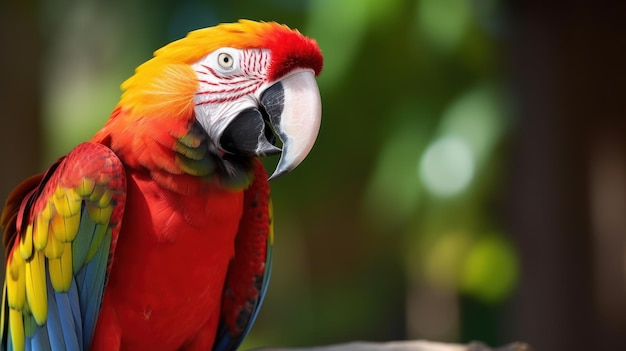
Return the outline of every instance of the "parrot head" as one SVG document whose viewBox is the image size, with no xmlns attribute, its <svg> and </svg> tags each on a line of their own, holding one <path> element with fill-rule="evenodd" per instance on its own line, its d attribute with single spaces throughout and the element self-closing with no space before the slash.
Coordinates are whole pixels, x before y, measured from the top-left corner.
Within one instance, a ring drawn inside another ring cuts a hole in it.
<svg viewBox="0 0 626 351">
<path fill-rule="evenodd" d="M 321 112 L 320 94 L 315 78 L 322 70 L 323 58 L 317 43 L 297 31 L 276 23 L 242 20 L 236 23 L 224 24 L 191 32 L 186 37 L 171 43 L 156 51 L 154 57 L 137 68 L 135 74 L 121 85 L 124 91 L 118 107 L 130 112 L 128 118 L 136 122 L 144 120 L 158 121 L 176 135 L 178 122 L 192 123 L 200 126 L 208 138 L 209 149 L 217 155 L 251 157 L 281 154 L 278 164 L 270 180 L 292 170 L 300 164 L 312 148 L 320 128 Z M 155 124 L 147 124 L 143 128 L 154 128 Z"/>
</svg>

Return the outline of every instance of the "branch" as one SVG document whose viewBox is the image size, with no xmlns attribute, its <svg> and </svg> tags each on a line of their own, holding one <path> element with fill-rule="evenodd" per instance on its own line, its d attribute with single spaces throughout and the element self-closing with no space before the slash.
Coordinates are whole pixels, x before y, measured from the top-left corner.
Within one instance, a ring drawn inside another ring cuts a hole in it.
<svg viewBox="0 0 626 351">
<path fill-rule="evenodd" d="M 253 350 L 255 351 L 532 351 L 532 349 L 528 344 L 519 342 L 512 343 L 508 345 L 493 349 L 479 342 L 473 342 L 467 345 L 461 344 L 452 344 L 419 340 L 413 341 L 398 341 L 381 343 L 369 342 L 353 342 L 342 344 L 331 345 L 305 348 L 263 348 Z"/>
</svg>

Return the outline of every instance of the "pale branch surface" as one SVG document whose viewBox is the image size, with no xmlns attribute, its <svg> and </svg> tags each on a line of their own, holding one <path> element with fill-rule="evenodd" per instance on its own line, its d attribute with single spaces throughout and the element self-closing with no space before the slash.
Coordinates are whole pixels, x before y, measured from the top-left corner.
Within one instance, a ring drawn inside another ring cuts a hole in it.
<svg viewBox="0 0 626 351">
<path fill-rule="evenodd" d="M 532 349 L 528 344 L 520 342 L 515 342 L 501 347 L 493 348 L 487 346 L 479 342 L 473 342 L 469 344 L 453 344 L 420 340 L 412 341 L 397 341 L 380 343 L 372 342 L 353 342 L 341 344 L 300 348 L 274 348 L 274 347 L 255 349 L 254 351 L 532 351 Z"/>
</svg>

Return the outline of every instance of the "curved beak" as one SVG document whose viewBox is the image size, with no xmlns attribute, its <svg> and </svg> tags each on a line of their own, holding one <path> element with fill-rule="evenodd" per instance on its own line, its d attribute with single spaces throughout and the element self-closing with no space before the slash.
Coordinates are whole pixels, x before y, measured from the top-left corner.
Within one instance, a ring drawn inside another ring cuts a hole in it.
<svg viewBox="0 0 626 351">
<path fill-rule="evenodd" d="M 302 71 L 286 77 L 266 89 L 261 96 L 261 104 L 268 113 L 270 123 L 283 144 L 282 154 L 275 170 L 269 179 L 274 179 L 296 168 L 304 159 L 313 147 L 319 131 L 321 122 L 321 102 L 319 90 L 313 71 Z"/>
<path fill-rule="evenodd" d="M 260 106 L 243 110 L 236 117 L 225 129 L 220 139 L 220 144 L 226 151 L 253 156 L 263 156 L 281 153 L 281 157 L 275 170 L 268 180 L 274 179 L 296 168 L 308 154 L 313 146 L 319 131 L 321 120 L 321 102 L 319 90 L 313 70 L 304 70 L 290 74 L 271 85 L 260 94 Z M 274 145 L 275 140 L 272 129 L 282 142 L 282 150 Z"/>
</svg>

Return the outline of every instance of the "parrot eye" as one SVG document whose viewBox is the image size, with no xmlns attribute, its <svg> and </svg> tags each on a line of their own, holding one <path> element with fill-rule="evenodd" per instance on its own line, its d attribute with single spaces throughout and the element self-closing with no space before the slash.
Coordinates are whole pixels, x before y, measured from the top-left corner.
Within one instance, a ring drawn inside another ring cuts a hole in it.
<svg viewBox="0 0 626 351">
<path fill-rule="evenodd" d="M 226 53 L 220 53 L 217 59 L 220 66 L 225 69 L 229 69 L 233 68 L 234 60 L 231 55 L 230 55 Z"/>
</svg>

